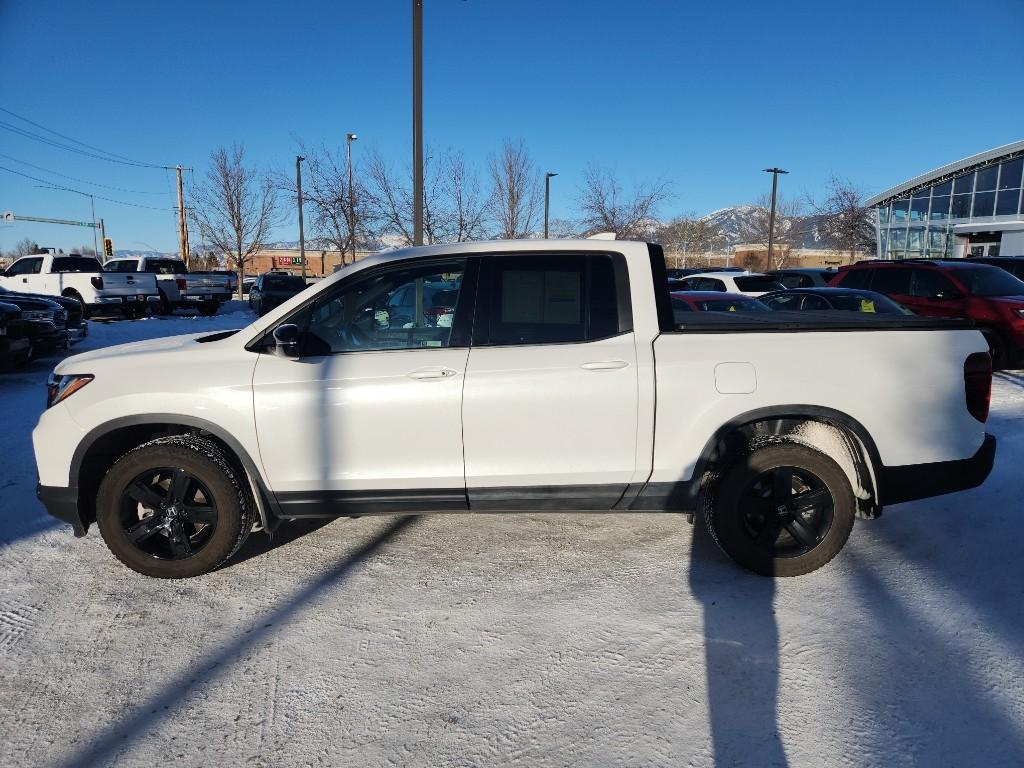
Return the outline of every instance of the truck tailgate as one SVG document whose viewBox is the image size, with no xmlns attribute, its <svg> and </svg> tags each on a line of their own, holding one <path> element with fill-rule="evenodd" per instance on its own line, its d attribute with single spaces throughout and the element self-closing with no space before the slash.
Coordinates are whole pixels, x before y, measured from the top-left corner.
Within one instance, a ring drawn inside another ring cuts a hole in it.
<svg viewBox="0 0 1024 768">
<path fill-rule="evenodd" d="M 158 294 L 157 284 L 155 275 L 144 273 L 126 273 L 104 272 L 102 276 L 102 287 L 97 289 L 98 295 L 107 297 L 114 296 L 125 296 L 154 295 Z"/>
</svg>

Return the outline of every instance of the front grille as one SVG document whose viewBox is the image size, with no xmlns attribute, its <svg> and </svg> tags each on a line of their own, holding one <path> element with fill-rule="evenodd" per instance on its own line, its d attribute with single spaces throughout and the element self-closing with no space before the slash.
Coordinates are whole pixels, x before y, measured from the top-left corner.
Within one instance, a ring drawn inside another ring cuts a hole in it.
<svg viewBox="0 0 1024 768">
<path fill-rule="evenodd" d="M 22 312 L 22 320 L 39 322 L 37 321 L 53 322 L 54 318 L 54 313 L 49 310 L 28 310 Z"/>
</svg>

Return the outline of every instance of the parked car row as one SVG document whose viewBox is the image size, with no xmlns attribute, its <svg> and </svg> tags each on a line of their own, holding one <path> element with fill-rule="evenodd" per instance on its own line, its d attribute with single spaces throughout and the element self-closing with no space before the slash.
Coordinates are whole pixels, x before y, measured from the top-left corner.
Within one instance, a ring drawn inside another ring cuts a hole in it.
<svg viewBox="0 0 1024 768">
<path fill-rule="evenodd" d="M 104 271 L 129 274 L 146 273 L 155 276 L 159 298 L 153 309 L 157 314 L 168 315 L 180 308 L 194 309 L 204 316 L 213 316 L 222 304 L 231 299 L 231 281 L 224 273 L 191 273 L 183 260 L 164 257 L 142 257 L 137 258 L 118 258 L 107 261 L 103 266 Z"/>
<path fill-rule="evenodd" d="M 787 311 L 847 311 L 888 315 L 914 314 L 926 317 L 967 319 L 973 321 L 988 342 L 995 369 L 1024 366 L 1024 258 L 992 257 L 942 260 L 870 260 L 832 269 L 784 269 L 762 274 L 730 271 L 700 272 L 670 281 L 675 316 L 690 311 L 760 311 L 764 309 Z"/>
<path fill-rule="evenodd" d="M 88 335 L 88 328 L 81 303 L 74 299 L 11 291 L 0 285 L 0 364 L 0 368 L 6 369 L 25 362 L 34 356 L 66 348 Z"/>
</svg>

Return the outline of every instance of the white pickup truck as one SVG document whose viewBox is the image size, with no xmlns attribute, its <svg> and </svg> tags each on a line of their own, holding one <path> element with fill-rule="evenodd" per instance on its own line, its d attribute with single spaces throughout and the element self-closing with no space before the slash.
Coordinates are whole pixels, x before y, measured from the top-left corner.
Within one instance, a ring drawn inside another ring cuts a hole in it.
<svg viewBox="0 0 1024 768">
<path fill-rule="evenodd" d="M 50 379 L 48 406 L 33 434 L 41 502 L 82 536 L 94 520 L 111 551 L 127 566 L 152 577 L 181 578 L 208 572 L 230 558 L 253 529 L 273 532 L 281 522 L 297 518 L 399 513 L 543 511 L 702 512 L 721 547 L 740 564 L 762 575 L 799 575 L 823 566 L 843 548 L 856 516 L 877 518 L 883 506 L 978 486 L 992 470 L 996 441 L 985 433 L 992 365 L 983 336 L 967 322 L 853 313 L 691 313 L 681 325 L 673 320 L 662 249 L 645 243 L 594 241 L 473 242 L 393 251 L 359 261 L 240 330 L 148 341 L 89 352 L 62 361 Z"/>
<path fill-rule="evenodd" d="M 160 302 L 156 311 L 166 315 L 179 308 L 196 308 L 201 315 L 213 316 L 222 304 L 231 298 L 230 280 L 225 276 L 208 273 L 190 273 L 185 263 L 179 259 L 143 256 L 111 259 L 104 264 L 105 271 L 116 273 L 147 273 L 155 275 L 160 295 Z"/>
<path fill-rule="evenodd" d="M 106 274 L 97 258 L 72 254 L 42 254 L 18 258 L 0 277 L 0 285 L 14 291 L 74 298 L 82 303 L 87 317 L 112 312 L 131 317 L 141 317 L 151 305 L 160 301 L 155 276 L 147 274 Z"/>
</svg>

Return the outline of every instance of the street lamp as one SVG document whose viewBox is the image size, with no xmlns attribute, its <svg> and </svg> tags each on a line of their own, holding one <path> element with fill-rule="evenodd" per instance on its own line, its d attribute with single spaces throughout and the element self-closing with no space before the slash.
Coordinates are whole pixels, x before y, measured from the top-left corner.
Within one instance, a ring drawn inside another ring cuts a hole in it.
<svg viewBox="0 0 1024 768">
<path fill-rule="evenodd" d="M 346 133 L 346 140 L 347 162 L 348 184 L 348 210 L 349 235 L 351 243 L 353 264 L 356 259 L 355 224 L 354 201 L 353 180 L 353 171 L 351 153 L 352 142 L 358 139 L 357 133 Z"/>
<path fill-rule="evenodd" d="M 556 172 L 545 172 L 545 192 L 544 215 L 544 239 L 548 239 L 549 235 L 549 209 L 550 187 L 550 179 L 558 175 Z"/>
<path fill-rule="evenodd" d="M 303 216 L 302 187 L 301 178 L 301 164 L 306 158 L 296 155 L 296 179 L 298 210 L 299 243 L 300 245 L 300 260 L 303 280 L 306 280 L 306 265 Z"/>
<path fill-rule="evenodd" d="M 788 174 L 789 172 L 777 167 L 764 169 L 764 172 L 773 173 L 768 239 L 768 250 L 766 258 L 766 271 L 771 270 L 771 263 L 774 239 L 774 226 L 776 211 L 777 189 L 778 174 Z"/>
<path fill-rule="evenodd" d="M 423 0 L 412 0 L 412 60 L 413 154 L 413 245 L 423 245 L 423 126 L 422 103 L 422 28 Z"/>
</svg>

